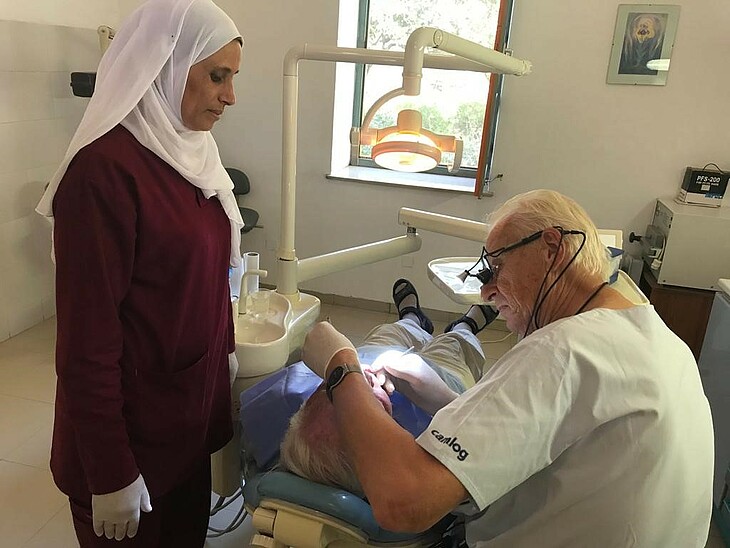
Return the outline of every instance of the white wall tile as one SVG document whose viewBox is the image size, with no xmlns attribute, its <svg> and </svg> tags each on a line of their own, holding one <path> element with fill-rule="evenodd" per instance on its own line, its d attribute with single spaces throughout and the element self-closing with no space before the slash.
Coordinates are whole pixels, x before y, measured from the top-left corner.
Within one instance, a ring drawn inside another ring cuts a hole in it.
<svg viewBox="0 0 730 548">
<path fill-rule="evenodd" d="M 119 19 L 119 3 L 115 0 L 44 0 L 14 1 L 6 0 L 0 3 L 0 18 L 18 21 L 27 21 L 47 25 L 62 25 L 94 29 L 101 24 L 112 24 Z"/>
<path fill-rule="evenodd" d="M 56 169 L 55 168 L 45 167 L 23 172 L 13 172 L 5 174 L 0 174 L 0 227 L 5 223 L 12 221 L 34 214 L 34 210 L 43 192 L 45 186 Z"/>
<path fill-rule="evenodd" d="M 51 292 L 47 295 L 42 298 L 42 307 L 43 315 L 44 319 L 49 319 L 55 316 L 56 314 L 55 287 L 51 284 Z"/>
<path fill-rule="evenodd" d="M 0 71 L 7 71 L 11 69 L 11 61 L 12 57 L 11 52 L 12 42 L 10 34 L 10 28 L 15 23 L 8 21 L 4 21 L 0 20 Z"/>
<path fill-rule="evenodd" d="M 38 274 L 38 278 L 36 290 L 42 302 L 43 315 L 46 319 L 55 315 L 55 266 L 52 261 L 51 256 L 51 229 L 48 220 L 36 214 L 34 221 L 34 227 L 32 237 L 32 247 L 33 271 Z"/>
<path fill-rule="evenodd" d="M 9 318 L 9 314 L 6 307 L 2 305 L 4 302 L 0 294 L 0 342 L 6 340 L 10 337 Z"/>
<path fill-rule="evenodd" d="M 56 323 L 55 318 L 42 323 L 30 330 L 0 346 L 0 370 L 9 366 L 23 367 L 54 366 L 54 348 L 56 340 Z M 7 394 L 12 396 L 23 397 L 15 394 Z M 0 453 L 0 459 L 4 457 Z"/>
<path fill-rule="evenodd" d="M 31 302 L 40 306 L 42 297 L 48 295 L 49 265 L 50 258 L 47 252 L 48 248 L 42 244 L 46 221 L 38 215 L 34 213 L 25 217 L 3 224 L 3 231 L 4 247 L 7 253 L 13 260 L 0 263 L 0 277 L 3 281 L 0 291 L 5 293 L 6 303 L 11 308 L 23 308 L 23 302 Z"/>
<path fill-rule="evenodd" d="M 29 303 L 23 303 L 28 306 L 13 307 L 11 303 L 9 307 L 10 313 L 8 317 L 10 336 L 13 337 L 34 326 L 44 320 L 42 303 L 40 297 L 37 302 Z"/>
<path fill-rule="evenodd" d="M 61 71 L 70 73 L 72 71 L 95 71 L 101 57 L 101 53 L 96 30 L 61 26 L 57 26 L 0 20 L 0 71 L 41 72 Z"/>
<path fill-rule="evenodd" d="M 17 214 L 18 210 L 16 205 L 17 201 L 17 197 L 20 193 L 20 190 L 25 183 L 27 175 L 25 171 L 13 171 L 15 172 L 0 173 L 0 231 L 4 223 L 9 222 L 21 216 Z M 2 257 L 3 248 L 0 244 L 0 257 Z"/>
<path fill-rule="evenodd" d="M 76 117 L 66 117 L 58 119 L 56 128 L 58 133 L 58 138 L 60 142 L 62 154 L 61 157 L 63 158 L 74 135 L 78 127 L 81 120 L 82 114 L 81 114 Z"/>
<path fill-rule="evenodd" d="M 51 85 L 55 118 L 59 118 L 70 119 L 74 125 L 74 130 L 80 121 L 89 102 L 88 98 L 77 97 L 73 95 L 72 89 L 70 83 L 70 72 L 55 72 L 51 74 Z"/>
<path fill-rule="evenodd" d="M 6 123 L 0 125 L 0 173 L 6 173 L 20 171 L 26 169 L 24 153 L 25 141 L 19 138 L 22 131 L 23 123 Z"/>
<path fill-rule="evenodd" d="M 122 20 L 129 15 L 138 7 L 142 4 L 144 0 L 118 0 L 119 10 L 119 20 Z"/>
<path fill-rule="evenodd" d="M 41 165 L 28 169 L 26 173 L 26 183 L 41 186 L 40 190 L 37 196 L 39 200 L 43 189 L 59 166 L 54 162 L 53 164 Z"/>
<path fill-rule="evenodd" d="M 101 51 L 96 30 L 68 27 L 45 27 L 51 31 L 51 38 L 54 42 L 53 47 L 48 54 L 52 70 L 64 71 L 69 73 L 73 71 L 96 71 L 101 57 Z M 100 21 L 100 25 L 105 23 Z"/>
<path fill-rule="evenodd" d="M 20 211 L 24 211 L 26 215 L 35 215 L 35 209 L 52 177 L 58 167 L 58 163 L 54 163 L 27 170 L 26 175 L 26 181 L 21 190 L 21 195 L 18 199 Z M 41 224 L 45 235 L 46 229 L 50 230 L 50 225 L 47 221 Z"/>
<path fill-rule="evenodd" d="M 51 77 L 51 94 L 54 99 L 70 99 L 74 97 L 70 83 L 70 71 L 58 66 L 54 66 L 54 71 L 50 73 Z M 57 112 L 57 117 L 61 117 L 63 113 Z"/>
<path fill-rule="evenodd" d="M 0 77 L 0 122 L 14 122 L 26 120 L 36 120 L 49 119 L 55 116 L 51 85 L 52 73 L 42 72 L 2 72 Z"/>
<path fill-rule="evenodd" d="M 66 137 L 62 121 L 58 119 L 50 119 L 24 122 L 20 128 L 18 137 L 23 140 L 23 150 L 24 168 L 30 169 L 51 164 L 59 164 L 65 151 Z"/>
<path fill-rule="evenodd" d="M 15 102 L 15 90 L 18 85 L 15 85 L 17 81 L 15 77 L 16 73 L 8 71 L 0 71 L 0 123 L 11 121 L 15 121 L 11 118 L 11 114 L 13 111 L 13 105 Z M 3 53 L 0 53 L 0 57 L 2 57 Z"/>
<path fill-rule="evenodd" d="M 2 273 L 5 297 L 8 309 L 17 312 L 21 312 L 26 315 L 33 314 L 39 318 L 35 323 L 43 319 L 43 299 L 47 294 L 45 278 L 37 273 L 30 272 L 24 267 L 28 263 L 17 261 L 24 266 L 19 267 L 12 266 L 1 271 Z M 11 331 L 14 324 L 14 318 L 10 317 Z M 24 328 L 15 331 L 22 331 Z M 24 326 L 24 322 L 19 322 Z"/>
<path fill-rule="evenodd" d="M 0 67 L 5 70 L 28 72 L 45 71 L 50 70 L 47 46 L 44 37 L 45 26 L 32 23 L 0 21 L 0 28 L 5 40 L 4 44 L 5 48 Z"/>
<path fill-rule="evenodd" d="M 50 225 L 33 211 L 45 187 L 57 168 L 89 100 L 73 97 L 70 86 L 70 71 L 95 71 L 101 56 L 95 29 L 54 26 L 26 22 L 0 21 L 0 281 L 0 340 L 16 334 L 55 314 L 54 270 L 50 257 Z M 4 8 L 0 5 L 0 17 Z"/>
</svg>

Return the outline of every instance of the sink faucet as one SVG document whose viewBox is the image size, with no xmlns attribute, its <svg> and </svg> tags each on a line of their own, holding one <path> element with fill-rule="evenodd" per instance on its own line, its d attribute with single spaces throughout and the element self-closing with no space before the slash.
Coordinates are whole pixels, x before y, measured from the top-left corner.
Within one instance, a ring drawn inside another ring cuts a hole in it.
<svg viewBox="0 0 730 548">
<path fill-rule="evenodd" d="M 263 269 L 251 269 L 244 272 L 242 277 L 241 288 L 241 295 L 240 300 L 245 301 L 247 294 L 247 287 L 246 280 L 247 276 L 253 275 L 257 275 L 262 279 L 268 277 L 268 271 Z"/>
</svg>

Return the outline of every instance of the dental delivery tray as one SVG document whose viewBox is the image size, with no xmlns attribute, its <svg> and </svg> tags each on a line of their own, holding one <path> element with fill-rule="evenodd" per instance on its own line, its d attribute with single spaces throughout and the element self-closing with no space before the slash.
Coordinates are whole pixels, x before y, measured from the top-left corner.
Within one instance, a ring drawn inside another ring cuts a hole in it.
<svg viewBox="0 0 730 548">
<path fill-rule="evenodd" d="M 476 277 L 467 277 L 466 282 L 462 282 L 458 276 L 471 267 L 478 261 L 479 257 L 448 257 L 433 260 L 428 263 L 428 275 L 430 280 L 445 294 L 452 300 L 458 303 L 467 305 L 483 303 L 480 295 L 481 283 Z M 629 276 L 619 269 L 617 280 L 610 285 L 636 305 L 647 304 L 650 302 Z"/>
<path fill-rule="evenodd" d="M 476 277 L 467 277 L 464 283 L 458 276 L 468 269 L 474 266 L 479 259 L 478 257 L 448 257 L 433 260 L 428 263 L 428 275 L 430 280 L 445 294 L 452 300 L 458 303 L 467 305 L 483 303 L 480 295 L 481 283 Z M 480 267 L 474 270 L 475 274 Z"/>
</svg>

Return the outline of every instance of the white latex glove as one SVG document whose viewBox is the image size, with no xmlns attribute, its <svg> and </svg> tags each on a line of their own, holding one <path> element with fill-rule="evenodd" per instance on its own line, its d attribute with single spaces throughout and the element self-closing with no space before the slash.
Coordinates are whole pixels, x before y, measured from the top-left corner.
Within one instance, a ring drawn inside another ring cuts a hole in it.
<svg viewBox="0 0 730 548">
<path fill-rule="evenodd" d="M 380 381 L 386 391 L 391 393 L 393 384 L 389 384 L 389 379 L 383 377 L 384 371 L 391 378 L 395 380 L 395 388 L 414 403 L 432 415 L 437 411 L 455 399 L 459 395 L 449 388 L 440 376 L 417 354 L 404 354 L 400 351 L 387 351 L 376 358 L 369 368 Z"/>
<path fill-rule="evenodd" d="M 360 365 L 357 357 L 357 353 L 352 343 L 343 334 L 338 331 L 328 322 L 320 322 L 313 327 L 306 337 L 302 350 L 302 359 L 309 368 L 323 379 L 327 379 L 327 370 L 334 355 L 343 350 L 351 350 L 352 356 L 348 356 L 347 363 L 350 365 Z"/>
<path fill-rule="evenodd" d="M 236 379 L 237 373 L 239 369 L 239 366 L 235 352 L 228 354 L 228 363 L 230 386 L 232 387 Z"/>
<path fill-rule="evenodd" d="M 140 511 L 151 512 L 152 508 L 149 494 L 141 473 L 134 482 L 122 489 L 112 493 L 100 495 L 92 495 L 92 507 L 93 529 L 97 536 L 105 535 L 107 539 L 123 540 L 127 536 L 132 538 L 137 534 L 140 517 Z"/>
</svg>

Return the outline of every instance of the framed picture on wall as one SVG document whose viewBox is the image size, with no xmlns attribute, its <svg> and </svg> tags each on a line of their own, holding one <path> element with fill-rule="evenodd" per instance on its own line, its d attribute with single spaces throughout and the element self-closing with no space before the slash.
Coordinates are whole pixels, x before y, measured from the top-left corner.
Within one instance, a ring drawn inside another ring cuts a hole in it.
<svg viewBox="0 0 730 548">
<path fill-rule="evenodd" d="M 670 65 L 670 60 L 678 24 L 680 9 L 679 5 L 633 4 L 623 4 L 618 6 L 618 11 L 608 70 L 607 83 L 612 84 L 649 85 L 665 85 Z"/>
</svg>

